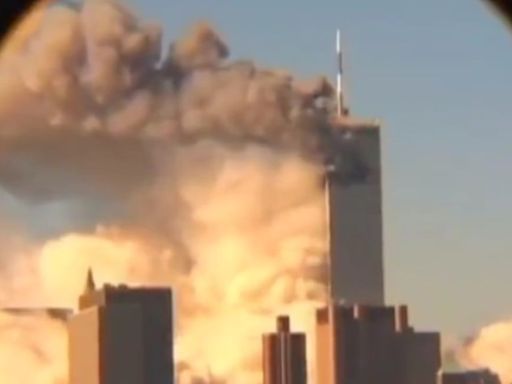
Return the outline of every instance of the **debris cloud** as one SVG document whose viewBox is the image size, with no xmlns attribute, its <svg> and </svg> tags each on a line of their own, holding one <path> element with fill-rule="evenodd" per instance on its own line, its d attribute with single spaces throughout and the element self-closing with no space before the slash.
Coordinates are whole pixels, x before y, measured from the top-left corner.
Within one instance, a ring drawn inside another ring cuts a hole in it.
<svg viewBox="0 0 512 384">
<path fill-rule="evenodd" d="M 205 22 L 194 26 L 162 55 L 161 27 L 143 22 L 121 3 L 111 0 L 87 0 L 79 7 L 54 6 L 48 9 L 35 29 L 0 59 L 0 186 L 29 205 L 75 199 L 91 211 L 98 207 L 111 206 L 88 232 L 76 223 L 54 238 L 35 241 L 27 233 L 17 248 L 6 254 L 0 273 L 0 306 L 55 307 L 73 308 L 82 289 L 87 269 L 91 266 L 99 282 L 173 286 L 177 297 L 176 351 L 180 382 L 260 383 L 260 335 L 272 329 L 275 315 L 289 313 L 302 330 L 312 331 L 312 309 L 325 300 L 325 235 L 323 181 L 320 152 L 333 90 L 324 78 L 303 82 L 282 71 L 261 68 L 251 61 L 231 62 L 228 57 L 229 48 L 218 32 Z M 38 312 L 0 313 L 0 354 L 15 356 L 24 369 L 4 369 L 5 382 L 44 384 L 66 384 L 65 330 L 62 323 Z"/>
<path fill-rule="evenodd" d="M 512 382 L 512 321 L 503 321 L 488 325 L 480 330 L 477 335 L 469 339 L 461 349 L 459 356 L 461 363 L 470 368 L 487 368 L 498 374 L 502 383 L 506 384 Z"/>
</svg>

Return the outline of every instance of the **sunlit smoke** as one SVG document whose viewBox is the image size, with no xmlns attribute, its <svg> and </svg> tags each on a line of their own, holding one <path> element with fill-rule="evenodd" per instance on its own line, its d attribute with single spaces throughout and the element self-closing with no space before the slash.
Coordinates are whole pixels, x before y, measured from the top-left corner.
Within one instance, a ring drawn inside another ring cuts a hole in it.
<svg viewBox="0 0 512 384">
<path fill-rule="evenodd" d="M 260 382 L 260 335 L 271 329 L 274 317 L 281 313 L 290 313 L 301 328 L 311 330 L 313 308 L 325 299 L 323 280 L 325 252 L 322 195 L 319 185 L 321 179 L 315 167 L 299 157 L 253 146 L 238 150 L 227 149 L 210 141 L 176 151 L 176 167 L 170 167 L 169 178 L 156 188 L 150 199 L 166 211 L 164 219 L 155 215 L 163 230 L 176 236 L 176 242 L 170 240 L 165 244 L 143 231 L 130 233 L 120 230 L 101 228 L 94 234 L 68 234 L 46 243 L 26 259 L 19 258 L 21 264 L 13 272 L 14 277 L 30 275 L 28 281 L 16 284 L 19 293 L 37 291 L 42 302 L 55 307 L 73 307 L 83 288 L 85 272 L 91 266 L 99 282 L 172 285 L 177 295 L 179 316 L 178 325 L 177 356 L 196 376 L 210 374 L 228 381 Z M 184 213 L 173 209 L 174 204 L 189 208 Z M 205 167 L 202 161 L 205 154 L 213 163 Z M 239 344 L 243 343 L 248 346 L 240 352 Z M 262 199 L 262 194 L 269 194 L 272 198 Z M 174 201 L 174 195 L 180 196 L 180 201 Z M 187 168 L 178 165 L 187 162 Z"/>
<path fill-rule="evenodd" d="M 512 382 L 512 321 L 504 321 L 489 325 L 480 330 L 478 334 L 467 341 L 460 351 L 459 356 L 461 363 L 471 368 L 488 368 L 497 373 L 500 377 L 501 383 L 507 384 Z"/>
<path fill-rule="evenodd" d="M 53 319 L 46 315 L 23 315 L 0 312 L 0 382 L 5 383 L 34 384 L 67 384 L 67 378 L 66 349 L 67 347 L 65 325 L 61 320 Z"/>
<path fill-rule="evenodd" d="M 50 9 L 29 38 L 18 44 L 17 53 L 0 59 L 0 186 L 31 204 L 79 197 L 88 208 L 109 206 L 90 231 L 77 230 L 71 223 L 68 231 L 40 243 L 23 236 L 2 260 L 6 260 L 0 272 L 0 306 L 31 306 L 74 307 L 83 287 L 86 271 L 91 266 L 98 282 L 173 286 L 177 298 L 176 355 L 180 382 L 261 383 L 260 334 L 272 330 L 275 315 L 290 314 L 299 330 L 307 330 L 312 337 L 313 309 L 325 300 L 325 232 L 322 169 L 319 156 L 333 90 L 323 78 L 304 83 L 281 71 L 262 69 L 250 61 L 229 62 L 227 44 L 207 22 L 193 27 L 162 56 L 160 27 L 144 23 L 123 5 L 111 0 L 87 0 L 79 10 L 61 6 Z M 39 314 L 28 316 L 5 314 L 0 329 L 0 352 L 15 354 L 26 370 L 6 370 L 6 382 L 42 384 L 65 384 L 65 332 L 62 324 Z M 10 335 L 23 332 L 23 339 L 14 344 Z M 308 353 L 314 351 L 314 340 L 308 339 Z"/>
</svg>

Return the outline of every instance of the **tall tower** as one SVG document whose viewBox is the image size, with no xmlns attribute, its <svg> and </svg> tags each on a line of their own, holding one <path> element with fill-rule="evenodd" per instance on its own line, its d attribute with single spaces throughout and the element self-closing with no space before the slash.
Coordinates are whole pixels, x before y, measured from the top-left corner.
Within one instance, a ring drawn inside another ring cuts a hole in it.
<svg viewBox="0 0 512 384">
<path fill-rule="evenodd" d="M 331 299 L 352 304 L 384 305 L 384 295 L 382 204 L 380 138 L 380 126 L 374 121 L 362 121 L 349 116 L 348 108 L 343 104 L 343 92 L 341 88 L 342 60 L 339 32 L 337 32 L 337 43 L 338 70 L 337 79 L 337 113 L 332 122 L 328 140 L 326 172 L 326 197 L 329 237 L 329 282 Z"/>
<path fill-rule="evenodd" d="M 129 288 L 125 286 L 116 287 L 108 285 L 96 290 L 92 274 L 89 273 L 85 291 L 79 300 L 79 312 L 68 322 L 69 346 L 69 384 L 172 384 L 174 371 L 173 365 L 172 334 L 172 307 L 171 290 L 162 288 Z"/>
<path fill-rule="evenodd" d="M 304 333 L 290 333 L 289 317 L 285 316 L 280 316 L 277 320 L 277 332 L 263 335 L 263 384 L 306 384 L 307 373 L 306 366 L 306 338 Z"/>
<path fill-rule="evenodd" d="M 380 129 L 375 123 L 354 123 L 348 120 L 341 120 L 333 129 L 331 143 L 333 156 L 327 166 L 325 184 L 329 235 L 329 265 L 331 298 L 337 301 L 342 300 L 351 304 L 384 305 L 383 239 L 380 146 Z"/>
</svg>

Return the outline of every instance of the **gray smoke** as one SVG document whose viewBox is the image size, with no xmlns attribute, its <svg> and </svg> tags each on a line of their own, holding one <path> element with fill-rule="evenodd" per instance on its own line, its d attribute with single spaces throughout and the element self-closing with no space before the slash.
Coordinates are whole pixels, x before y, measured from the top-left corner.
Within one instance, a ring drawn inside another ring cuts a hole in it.
<svg viewBox="0 0 512 384">
<path fill-rule="evenodd" d="M 144 23 L 117 1 L 89 0 L 81 8 L 53 7 L 47 14 L 34 36 L 22 45 L 22 50 L 0 62 L 0 182 L 6 189 L 30 199 L 43 200 L 81 193 L 127 194 L 153 176 L 152 154 L 158 145 L 165 147 L 165 142 L 193 142 L 205 137 L 213 137 L 236 143 L 247 140 L 281 146 L 290 146 L 310 152 L 318 146 L 319 130 L 326 125 L 325 110 L 332 92 L 330 85 L 323 78 L 305 84 L 282 72 L 261 69 L 251 62 L 227 62 L 228 47 L 217 32 L 205 22 L 190 29 L 183 38 L 172 44 L 167 57 L 162 57 L 160 26 Z"/>
</svg>

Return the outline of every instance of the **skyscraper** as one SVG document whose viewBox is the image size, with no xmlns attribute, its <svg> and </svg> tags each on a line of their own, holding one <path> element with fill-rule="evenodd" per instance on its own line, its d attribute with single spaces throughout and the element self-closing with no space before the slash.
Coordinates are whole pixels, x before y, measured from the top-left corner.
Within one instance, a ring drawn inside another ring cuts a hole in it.
<svg viewBox="0 0 512 384">
<path fill-rule="evenodd" d="M 384 305 L 383 240 L 380 141 L 380 127 L 374 122 L 357 122 L 345 115 L 336 121 L 331 131 L 330 146 L 328 150 L 331 155 L 327 162 L 326 183 L 326 199 L 328 219 L 329 247 L 329 281 L 331 298 L 335 301 L 343 301 L 348 304 Z"/>
<path fill-rule="evenodd" d="M 171 291 L 166 288 L 129 288 L 125 286 L 114 286 L 106 285 L 100 289 L 95 288 L 92 273 L 89 272 L 85 292 L 79 297 L 79 311 L 68 323 L 69 341 L 69 366 L 70 384 L 172 384 L 174 371 L 173 367 L 172 330 L 172 302 Z"/>
<path fill-rule="evenodd" d="M 340 30 L 336 34 L 336 60 L 337 64 L 336 87 L 336 113 L 329 130 L 328 139 L 325 189 L 328 220 L 329 246 L 329 280 L 330 298 L 336 302 L 343 301 L 350 304 L 384 305 L 383 239 L 382 222 L 382 207 L 380 141 L 380 125 L 375 121 L 362 121 L 351 118 L 343 85 L 344 65 Z"/>
<path fill-rule="evenodd" d="M 277 332 L 263 335 L 263 384 L 305 384 L 307 375 L 306 364 L 306 338 L 304 333 L 290 333 L 289 317 L 285 316 L 280 316 L 277 320 Z"/>
</svg>

